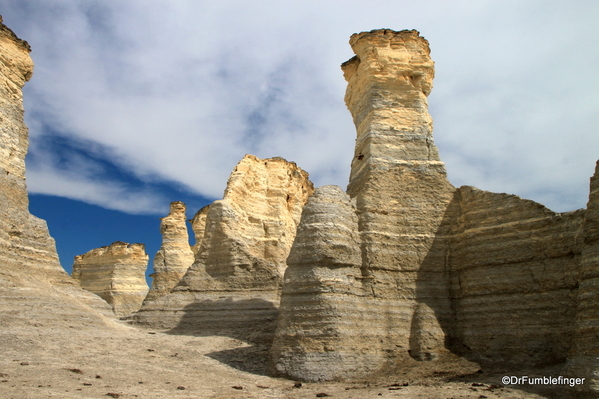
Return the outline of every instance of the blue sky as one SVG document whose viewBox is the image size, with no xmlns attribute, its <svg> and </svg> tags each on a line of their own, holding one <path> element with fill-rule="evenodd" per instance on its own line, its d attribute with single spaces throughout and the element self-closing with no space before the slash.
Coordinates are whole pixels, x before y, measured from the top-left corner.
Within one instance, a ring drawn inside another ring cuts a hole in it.
<svg viewBox="0 0 599 399">
<path fill-rule="evenodd" d="M 203 205 L 222 196 L 229 173 L 246 152 L 261 157 L 283 156 L 308 171 L 317 187 L 328 183 L 346 187 L 356 132 L 343 102 L 345 84 L 339 65 L 353 55 L 347 42 L 352 33 L 378 28 L 417 29 L 429 40 L 436 65 L 435 86 L 428 100 L 435 125 L 435 140 L 454 186 L 471 185 L 490 191 L 513 193 L 539 202 L 559 212 L 586 206 L 589 179 L 599 156 L 599 23 L 599 2 L 585 0 L 559 1 L 506 0 L 482 1 L 278 1 L 54 0 L 0 0 L 0 11 L 6 24 L 31 45 L 36 71 L 23 92 L 31 141 L 27 175 L 32 213 L 47 219 L 64 267 L 70 268 L 73 256 L 117 240 L 145 243 L 152 259 L 160 243 L 158 218 L 167 214 L 170 201 L 181 200 L 187 204 L 189 218 Z"/>
</svg>

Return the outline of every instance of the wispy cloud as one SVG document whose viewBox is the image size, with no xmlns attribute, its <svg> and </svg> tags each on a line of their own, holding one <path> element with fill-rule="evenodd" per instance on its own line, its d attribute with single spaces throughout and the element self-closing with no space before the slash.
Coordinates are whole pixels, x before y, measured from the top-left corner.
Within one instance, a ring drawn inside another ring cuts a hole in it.
<svg viewBox="0 0 599 399">
<path fill-rule="evenodd" d="M 484 189 L 516 193 L 562 211 L 584 206 L 595 161 L 599 156 L 599 101 L 598 92 L 599 27 L 595 22 L 599 4 L 578 0 L 562 4 L 539 1 L 422 2 L 392 1 L 275 2 L 203 1 L 79 1 L 6 0 L 4 22 L 32 45 L 36 71 L 26 90 L 27 121 L 30 127 L 36 165 L 27 173 L 30 191 L 75 198 L 130 212 L 135 202 L 137 212 L 154 212 L 164 198 L 159 192 L 103 173 L 104 166 L 80 154 L 79 167 L 60 168 L 52 149 L 34 144 L 54 135 L 96 145 L 103 150 L 95 154 L 143 182 L 175 182 L 206 198 L 220 198 L 233 165 L 247 152 L 262 157 L 283 156 L 309 171 L 316 184 L 346 185 L 356 132 L 343 102 L 345 84 L 338 65 L 353 55 L 346 41 L 352 33 L 376 28 L 417 29 L 430 41 L 438 73 L 430 100 L 436 139 L 453 183 L 474 185 Z"/>
</svg>

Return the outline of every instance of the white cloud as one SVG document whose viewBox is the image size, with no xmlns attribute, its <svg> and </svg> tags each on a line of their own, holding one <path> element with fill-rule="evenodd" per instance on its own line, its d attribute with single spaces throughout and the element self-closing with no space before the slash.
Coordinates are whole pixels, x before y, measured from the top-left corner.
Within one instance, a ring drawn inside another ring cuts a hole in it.
<svg viewBox="0 0 599 399">
<path fill-rule="evenodd" d="M 133 214 L 144 214 L 148 213 L 163 214 L 168 214 L 168 199 L 161 196 L 159 192 L 154 192 L 150 190 L 132 190 L 127 185 L 114 181 L 99 180 L 87 171 L 64 170 L 47 167 L 29 168 L 27 172 L 27 183 L 29 187 L 33 186 L 35 194 L 41 194 L 67 197 L 111 209 Z"/>
<path fill-rule="evenodd" d="M 345 84 L 338 64 L 353 56 L 347 42 L 351 33 L 378 28 L 417 29 L 430 41 L 437 68 L 435 87 L 430 98 L 436 138 L 453 183 L 474 185 L 484 189 L 516 193 L 561 211 L 584 206 L 594 162 L 599 156 L 597 76 L 599 29 L 595 21 L 599 8 L 594 2 L 578 1 L 552 5 L 542 1 L 469 1 L 447 2 L 371 1 L 291 2 L 189 1 L 97 1 L 23 2 L 11 0 L 5 12 L 4 22 L 32 45 L 36 71 L 26 90 L 26 108 L 33 142 L 48 130 L 75 138 L 94 141 L 111 150 L 111 161 L 144 180 L 176 181 L 207 197 L 220 198 L 232 167 L 247 152 L 263 157 L 282 156 L 309 171 L 317 185 L 332 184 L 346 186 L 356 133 L 343 103 Z M 45 193 L 53 180 L 52 193 L 114 207 L 114 197 L 135 198 L 135 192 L 122 182 L 97 181 L 90 172 L 64 177 L 51 161 L 28 175 L 30 190 Z M 78 181 L 88 194 L 84 196 L 63 180 Z M 143 193 L 154 198 L 146 205 L 150 210 L 160 198 L 156 193 Z M 106 190 L 113 194 L 107 197 L 97 193 Z"/>
</svg>

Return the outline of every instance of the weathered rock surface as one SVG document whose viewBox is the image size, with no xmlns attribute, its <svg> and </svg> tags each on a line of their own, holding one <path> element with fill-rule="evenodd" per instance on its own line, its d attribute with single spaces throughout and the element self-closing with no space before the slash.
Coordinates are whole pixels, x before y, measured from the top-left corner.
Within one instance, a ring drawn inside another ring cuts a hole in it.
<svg viewBox="0 0 599 399">
<path fill-rule="evenodd" d="M 147 303 L 130 319 L 136 323 L 181 331 L 192 329 L 197 333 L 227 335 L 245 339 L 257 340 L 270 339 L 273 333 L 286 259 L 292 244 L 303 206 L 313 190 L 308 174 L 294 164 L 281 158 L 261 159 L 247 154 L 238 164 L 229 179 L 223 199 L 214 202 L 195 217 L 194 228 L 199 246 L 195 261 L 179 283 L 170 294 Z"/>
<path fill-rule="evenodd" d="M 111 314 L 109 306 L 98 297 L 80 288 L 63 269 L 59 263 L 54 241 L 50 236 L 45 222 L 29 213 L 25 176 L 25 158 L 28 148 L 28 130 L 23 121 L 22 88 L 26 81 L 32 76 L 33 64 L 29 55 L 29 45 L 16 37 L 14 33 L 3 24 L 0 17 L 0 251 L 0 335 L 10 341 L 11 336 L 6 336 L 9 326 L 49 327 L 63 325 L 65 319 L 78 328 L 108 323 L 109 319 L 105 317 Z"/>
<path fill-rule="evenodd" d="M 152 286 L 146 297 L 147 302 L 167 294 L 181 279 L 194 261 L 194 252 L 189 244 L 189 238 L 186 221 L 186 207 L 184 203 L 178 201 L 170 203 L 170 214 L 161 219 L 160 231 L 162 235 L 162 243 L 161 247 L 155 256 L 153 266 L 155 271 L 149 276 L 153 278 Z"/>
<path fill-rule="evenodd" d="M 124 316 L 130 314 L 139 309 L 148 291 L 148 287 L 145 276 L 149 258 L 145 251 L 145 246 L 139 243 L 131 244 L 117 241 L 108 246 L 94 249 L 84 254 L 75 257 L 72 274 L 73 279 L 79 283 L 81 287 L 99 296 L 112 306 L 114 313 L 118 316 Z"/>
</svg>

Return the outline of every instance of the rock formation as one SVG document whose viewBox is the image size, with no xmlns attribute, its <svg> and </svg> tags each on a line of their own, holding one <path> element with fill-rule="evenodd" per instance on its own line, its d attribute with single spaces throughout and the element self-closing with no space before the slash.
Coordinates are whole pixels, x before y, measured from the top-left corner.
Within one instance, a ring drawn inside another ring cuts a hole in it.
<svg viewBox="0 0 599 399">
<path fill-rule="evenodd" d="M 356 151 L 352 164 L 348 194 L 356 204 L 355 234 L 359 233 L 359 265 L 354 265 L 350 284 L 344 279 L 323 280 L 315 276 L 312 282 L 315 292 L 326 290 L 336 294 L 316 301 L 301 299 L 305 292 L 285 287 L 282 300 L 281 317 L 272 353 L 273 368 L 281 374 L 308 380 L 338 379 L 373 373 L 391 366 L 408 355 L 414 312 L 421 302 L 427 303 L 439 319 L 448 319 L 450 315 L 445 267 L 446 229 L 442 224 L 455 190 L 447 180 L 445 170 L 432 139 L 432 121 L 427 109 L 427 96 L 430 92 L 434 73 L 428 42 L 415 31 L 379 30 L 353 35 L 349 42 L 357 56 L 342 65 L 348 85 L 345 100 L 357 127 Z M 337 309 L 320 317 L 340 321 L 332 334 L 334 343 L 327 338 L 317 339 L 323 326 L 301 318 L 286 319 L 285 315 L 301 311 L 319 313 L 331 306 Z M 304 212 L 314 212 L 315 216 L 310 219 L 314 240 L 323 242 L 312 246 L 319 247 L 328 245 L 327 213 L 310 208 Z M 295 269 L 322 268 L 322 261 L 290 263 L 285 280 L 286 284 L 297 285 L 296 276 L 303 276 L 302 286 L 310 286 L 305 273 Z M 338 198 L 330 202 L 348 203 L 343 193 L 336 191 Z M 336 270 L 337 260 L 330 257 L 331 266 Z"/>
<path fill-rule="evenodd" d="M 147 295 L 146 300 L 150 301 L 167 294 L 177 284 L 194 261 L 194 253 L 189 244 L 189 237 L 186 223 L 185 204 L 179 201 L 170 203 L 170 214 L 161 219 L 160 231 L 162 235 L 162 244 L 154 259 L 154 272 L 150 275 L 153 279 L 151 288 Z"/>
<path fill-rule="evenodd" d="M 432 138 L 432 124 L 425 99 L 431 91 L 434 72 L 427 42 L 415 31 L 396 32 L 384 29 L 352 35 L 350 43 L 356 55 L 341 66 L 348 84 L 345 100 L 356 124 L 357 138 L 347 195 L 336 187 L 320 187 L 306 205 L 288 261 L 278 323 L 271 352 L 271 369 L 278 375 L 309 381 L 362 378 L 403 368 L 415 368 L 423 361 L 452 358 L 456 353 L 486 366 L 519 368 L 563 364 L 567 360 L 571 376 L 588 378 L 586 388 L 598 390 L 599 315 L 599 238 L 599 176 L 593 176 L 588 209 L 557 214 L 539 204 L 513 195 L 491 193 L 466 186 L 456 189 L 449 184 Z"/>
<path fill-rule="evenodd" d="M 117 241 L 108 246 L 91 250 L 85 254 L 76 256 L 74 261 L 72 275 L 73 279 L 79 283 L 81 287 L 99 296 L 112 306 L 115 315 L 120 316 L 128 315 L 139 309 L 148 292 L 148 288 L 145 276 L 149 258 L 145 251 L 145 246 L 139 243 L 131 244 Z"/>
<path fill-rule="evenodd" d="M 238 164 L 230 176 L 224 196 L 199 212 L 193 222 L 198 248 L 194 263 L 171 293 L 155 300 L 146 302 L 139 312 L 130 318 L 134 322 L 155 327 L 170 328 L 180 331 L 192 329 L 197 333 L 226 335 L 253 340 L 265 340 L 273 333 L 283 275 L 286 266 L 285 262 L 292 244 L 303 206 L 313 190 L 308 174 L 292 163 L 281 158 L 261 159 L 247 154 Z"/>
<path fill-rule="evenodd" d="M 5 26 L 0 17 L 0 205 L 0 301 L 2 305 L 0 312 L 0 325 L 3 329 L 17 325 L 25 325 L 34 328 L 42 324 L 48 327 L 61 324 L 67 319 L 80 328 L 106 322 L 106 316 L 111 313 L 108 305 L 96 296 L 80 288 L 63 269 L 59 263 L 54 241 L 50 236 L 45 222 L 29 213 L 25 176 L 25 158 L 28 148 L 28 130 L 23 120 L 22 87 L 33 74 L 33 64 L 29 55 L 29 45 Z M 4 342 L 19 342 L 3 334 Z"/>
</svg>

